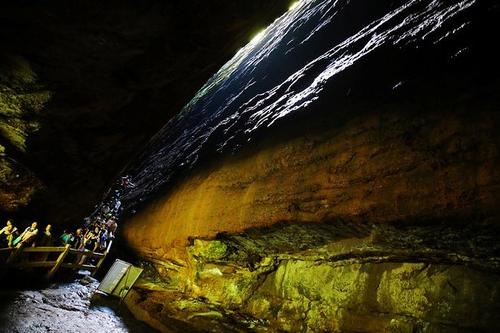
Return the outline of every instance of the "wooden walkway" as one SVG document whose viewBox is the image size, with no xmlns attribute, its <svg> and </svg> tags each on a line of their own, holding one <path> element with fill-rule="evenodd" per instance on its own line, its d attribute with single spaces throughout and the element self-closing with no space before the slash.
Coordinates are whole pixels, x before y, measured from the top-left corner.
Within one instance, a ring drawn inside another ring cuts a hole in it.
<svg viewBox="0 0 500 333">
<path fill-rule="evenodd" d="M 0 255 L 0 266 L 7 268 L 15 268 L 19 269 L 34 268 L 48 268 L 49 270 L 46 276 L 50 280 L 60 268 L 76 270 L 84 269 L 90 271 L 94 277 L 108 254 L 112 244 L 111 240 L 103 254 L 86 250 L 71 249 L 69 244 L 64 247 L 37 247 L 15 248 L 0 248 Z M 80 262 L 89 262 L 91 258 L 96 258 L 98 263 L 94 264 L 80 264 Z M 54 252 L 59 255 L 57 257 L 53 256 L 55 260 L 48 260 Z"/>
</svg>

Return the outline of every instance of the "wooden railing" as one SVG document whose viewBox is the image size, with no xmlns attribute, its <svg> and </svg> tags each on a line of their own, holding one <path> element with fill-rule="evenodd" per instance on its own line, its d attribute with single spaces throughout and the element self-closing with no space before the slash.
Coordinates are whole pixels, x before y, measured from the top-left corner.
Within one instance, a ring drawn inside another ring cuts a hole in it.
<svg viewBox="0 0 500 333">
<path fill-rule="evenodd" d="M 37 247 L 15 248 L 4 248 L 0 249 L 0 256 L 7 254 L 7 259 L 3 265 L 7 267 L 20 268 L 50 268 L 46 278 L 51 279 L 61 267 L 75 270 L 82 269 L 90 270 L 93 277 L 100 268 L 111 248 L 112 241 L 110 241 L 104 253 L 100 253 L 86 250 L 71 249 L 69 244 L 63 247 Z M 56 260 L 47 260 L 51 253 L 59 253 Z M 96 258 L 97 262 L 95 265 L 86 263 L 92 258 Z M 72 253 L 71 262 L 64 262 L 68 255 Z M 40 254 L 38 256 L 34 254 Z"/>
</svg>

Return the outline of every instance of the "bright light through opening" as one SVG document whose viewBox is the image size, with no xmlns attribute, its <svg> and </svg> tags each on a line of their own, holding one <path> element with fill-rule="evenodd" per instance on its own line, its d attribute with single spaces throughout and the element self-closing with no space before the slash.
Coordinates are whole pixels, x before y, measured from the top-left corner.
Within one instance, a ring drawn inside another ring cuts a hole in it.
<svg viewBox="0 0 500 333">
<path fill-rule="evenodd" d="M 261 31 L 251 39 L 250 44 L 254 45 L 258 43 L 264 38 L 265 34 L 265 32 L 267 31 L 263 30 Z"/>
<path fill-rule="evenodd" d="M 289 6 L 289 11 L 291 11 L 299 6 L 300 2 L 301 1 L 297 1 L 293 3 Z"/>
</svg>

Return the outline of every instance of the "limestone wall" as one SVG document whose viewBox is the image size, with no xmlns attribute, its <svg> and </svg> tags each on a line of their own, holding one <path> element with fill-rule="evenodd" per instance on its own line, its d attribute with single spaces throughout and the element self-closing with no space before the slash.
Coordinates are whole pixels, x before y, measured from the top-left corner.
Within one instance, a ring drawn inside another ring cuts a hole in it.
<svg viewBox="0 0 500 333">
<path fill-rule="evenodd" d="M 473 332 L 499 329 L 495 316 L 500 308 L 499 289 L 500 261 L 498 257 L 499 197 L 499 141 L 495 130 L 498 120 L 491 112 L 478 112 L 474 115 L 449 112 L 435 114 L 376 112 L 370 115 L 359 115 L 336 127 L 328 124 L 326 131 L 302 131 L 300 135 L 272 136 L 233 156 L 226 156 L 196 170 L 129 220 L 122 223 L 122 236 L 144 261 L 146 272 L 128 300 L 129 308 L 165 332 L 211 328 L 222 331 L 355 332 Z"/>
<path fill-rule="evenodd" d="M 409 223 L 436 220 L 461 221 L 466 220 L 470 223 L 492 223 L 498 225 L 500 184 L 499 157 L 499 141 L 495 129 L 497 122 L 491 114 L 485 113 L 467 117 L 451 113 L 425 116 L 393 113 L 382 113 L 356 118 L 339 128 L 280 142 L 263 142 L 250 151 L 218 160 L 213 166 L 194 172 L 187 179 L 171 189 L 168 195 L 157 199 L 124 224 L 124 236 L 132 247 L 140 253 L 157 258 L 182 258 L 182 248 L 188 244 L 188 238 L 212 238 L 220 232 L 239 232 L 251 227 L 269 226 L 281 221 L 320 222 L 342 220 L 360 224 Z"/>
</svg>

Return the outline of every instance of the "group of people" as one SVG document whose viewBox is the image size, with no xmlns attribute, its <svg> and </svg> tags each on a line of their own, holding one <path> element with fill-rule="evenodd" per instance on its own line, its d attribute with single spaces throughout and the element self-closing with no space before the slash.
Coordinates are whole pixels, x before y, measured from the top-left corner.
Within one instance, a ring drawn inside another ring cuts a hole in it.
<svg viewBox="0 0 500 333">
<path fill-rule="evenodd" d="M 80 228 L 73 232 L 67 230 L 55 241 L 52 236 L 52 226 L 48 223 L 43 232 L 39 232 L 38 226 L 38 222 L 33 222 L 21 232 L 14 224 L 12 220 L 7 220 L 6 224 L 0 231 L 0 248 L 8 248 L 33 246 L 45 246 L 60 245 L 64 246 L 68 244 L 73 248 L 82 250 L 97 251 L 104 251 L 108 245 L 109 241 L 115 237 L 116 231 L 118 226 L 115 218 L 112 217 L 103 222 L 101 218 L 96 219 L 87 228 Z"/>
<path fill-rule="evenodd" d="M 38 222 L 32 222 L 32 224 L 24 229 L 21 233 L 18 229 L 13 223 L 12 220 L 7 220 L 6 224 L 7 225 L 0 230 L 0 248 L 13 247 L 40 246 L 48 246 L 52 245 L 52 226 L 49 224 L 47 224 L 43 232 L 39 233 L 38 226 Z"/>
<path fill-rule="evenodd" d="M 59 237 L 60 245 L 65 245 L 69 244 L 71 248 L 96 252 L 102 252 L 107 248 L 109 241 L 115 238 L 116 231 L 118 226 L 115 217 L 111 217 L 104 221 L 100 218 L 98 218 L 93 221 L 86 227 L 76 229 L 74 232 L 64 230 L 63 234 Z"/>
<path fill-rule="evenodd" d="M 101 220 L 101 221 L 111 219 L 117 220 L 115 219 L 122 214 L 123 208 L 121 200 L 122 195 L 128 191 L 136 186 L 132 181 L 131 175 L 125 175 L 118 179 L 115 183 L 109 190 L 104 199 L 100 204 L 95 206 L 95 210 L 90 216 L 85 219 L 85 225 L 91 225 L 92 221 Z"/>
<path fill-rule="evenodd" d="M 91 216 L 85 219 L 84 227 L 72 231 L 64 230 L 63 234 L 56 240 L 52 238 L 52 226 L 48 223 L 43 232 L 39 232 L 38 226 L 38 222 L 33 222 L 21 232 L 14 224 L 12 220 L 7 220 L 6 224 L 0 231 L 0 248 L 8 248 L 34 246 L 46 246 L 59 245 L 64 246 L 69 244 L 71 248 L 96 252 L 101 252 L 105 251 L 110 241 L 115 238 L 117 227 L 117 216 L 119 216 L 122 210 L 120 197 L 122 193 L 128 189 L 136 187 L 130 176 L 126 175 L 117 180 L 113 187 L 110 189 L 111 195 L 108 195 L 105 201 L 99 205 Z"/>
</svg>

